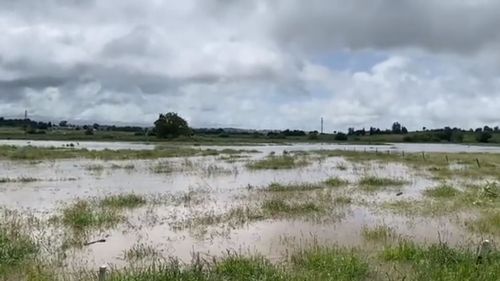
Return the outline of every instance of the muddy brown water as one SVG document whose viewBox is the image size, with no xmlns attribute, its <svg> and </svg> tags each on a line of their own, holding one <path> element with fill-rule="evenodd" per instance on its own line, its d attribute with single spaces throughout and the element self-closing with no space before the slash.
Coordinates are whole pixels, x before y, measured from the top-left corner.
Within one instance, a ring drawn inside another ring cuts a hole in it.
<svg viewBox="0 0 500 281">
<path fill-rule="evenodd" d="M 439 184 L 431 179 L 400 164 L 388 163 L 383 164 L 377 163 L 364 164 L 348 162 L 341 157 L 313 160 L 311 165 L 301 168 L 285 170 L 250 170 L 245 167 L 248 159 L 253 160 L 261 158 L 272 152 L 279 154 L 286 150 L 302 150 L 331 149 L 428 151 L 451 152 L 467 151 L 472 152 L 500 152 L 500 148 L 495 147 L 444 145 L 398 144 L 386 146 L 351 146 L 303 144 L 290 146 L 269 146 L 233 147 L 237 149 L 255 149 L 261 151 L 230 163 L 222 160 L 217 156 L 125 161 L 103 161 L 80 159 L 32 162 L 16 161 L 0 161 L 0 178 L 33 178 L 38 180 L 31 182 L 12 182 L 0 184 L 0 205 L 6 208 L 26 211 L 45 219 L 59 213 L 61 207 L 77 198 L 101 198 L 107 195 L 135 193 L 150 196 L 159 196 L 167 194 L 181 194 L 191 190 L 206 199 L 203 203 L 191 206 L 177 205 L 157 205 L 144 207 L 127 212 L 128 222 L 110 230 L 96 231 L 89 236 L 89 240 L 107 237 L 106 242 L 68 251 L 67 266 L 85 263 L 90 267 L 95 267 L 103 263 L 119 266 L 124 265 L 123 252 L 138 244 L 151 245 L 165 257 L 173 256 L 189 263 L 193 252 L 198 252 L 207 257 L 223 255 L 228 250 L 244 253 L 259 253 L 273 260 L 281 259 L 284 254 L 292 249 L 315 242 L 326 245 L 367 246 L 361 235 L 362 228 L 386 225 L 394 229 L 398 234 L 423 242 L 434 242 L 440 239 L 455 245 L 476 241 L 479 237 L 470 233 L 458 221 L 469 214 L 452 214 L 440 217 L 426 217 L 398 215 L 375 207 L 380 203 L 404 200 L 418 199 L 424 189 Z M 213 225 L 198 229 L 175 229 L 172 223 L 198 215 L 222 213 L 235 206 L 244 205 L 244 199 L 250 192 L 247 186 L 262 187 L 274 183 L 317 183 L 332 177 L 339 177 L 353 183 L 366 175 L 395 178 L 407 181 L 403 187 L 372 193 L 360 192 L 354 183 L 340 193 L 364 204 L 352 204 L 336 210 L 331 219 L 316 220 L 306 219 L 279 219 L 250 222 L 239 226 Z M 117 148 L 146 149 L 143 145 L 123 143 L 79 143 L 89 149 Z M 158 173 L 153 170 L 160 163 L 173 169 L 165 173 Z M 30 142 L 37 145 L 60 146 L 54 142 Z M 9 141 L 8 144 L 23 145 L 20 141 Z M 396 191 L 403 191 L 403 196 L 395 196 Z M 338 169 L 339 165 L 345 166 L 346 170 Z M 214 147 L 220 150 L 227 147 Z"/>
</svg>

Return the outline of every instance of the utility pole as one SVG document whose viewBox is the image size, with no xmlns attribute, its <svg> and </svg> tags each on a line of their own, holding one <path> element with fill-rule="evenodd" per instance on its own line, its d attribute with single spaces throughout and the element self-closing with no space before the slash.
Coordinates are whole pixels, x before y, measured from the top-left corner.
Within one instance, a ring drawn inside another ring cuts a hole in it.
<svg viewBox="0 0 500 281">
<path fill-rule="evenodd" d="M 323 117 L 321 117 L 321 134 L 323 134 Z"/>
<path fill-rule="evenodd" d="M 24 119 L 24 129 L 26 135 L 28 131 L 28 110 L 25 110 Z"/>
</svg>

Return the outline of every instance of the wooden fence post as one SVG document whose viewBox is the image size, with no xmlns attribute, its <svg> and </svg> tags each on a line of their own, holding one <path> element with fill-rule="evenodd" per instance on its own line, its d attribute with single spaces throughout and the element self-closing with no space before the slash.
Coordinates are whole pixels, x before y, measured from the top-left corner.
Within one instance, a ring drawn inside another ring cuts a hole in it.
<svg viewBox="0 0 500 281">
<path fill-rule="evenodd" d="M 103 265 L 101 266 L 100 266 L 99 270 L 99 274 L 98 281 L 105 281 L 106 279 L 106 277 L 107 265 Z"/>
</svg>

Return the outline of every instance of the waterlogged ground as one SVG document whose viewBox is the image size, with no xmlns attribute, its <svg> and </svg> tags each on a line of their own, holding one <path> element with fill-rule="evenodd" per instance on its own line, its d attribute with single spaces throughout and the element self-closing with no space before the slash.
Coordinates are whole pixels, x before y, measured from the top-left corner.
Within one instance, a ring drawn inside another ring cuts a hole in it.
<svg viewBox="0 0 500 281">
<path fill-rule="evenodd" d="M 500 155 L 497 147 L 473 147 L 449 145 L 398 145 L 382 146 L 297 145 L 291 146 L 220 147 L 228 151 L 201 156 L 197 153 L 188 156 L 146 159 L 100 160 L 86 157 L 44 160 L 0 160 L 0 204 L 4 210 L 3 221 L 21 224 L 20 228 L 43 249 L 36 254 L 44 258 L 56 272 L 76 272 L 95 269 L 105 263 L 117 270 L 131 266 L 147 265 L 159 259 L 177 258 L 188 264 L 194 256 L 208 260 L 227 257 L 228 253 L 237 253 L 246 256 L 262 256 L 273 263 L 285 262 L 296 250 L 319 246 L 357 249 L 377 267 L 377 271 L 357 280 L 368 280 L 401 277 L 399 271 L 393 272 L 391 263 L 381 265 L 374 257 L 379 249 L 407 241 L 421 245 L 446 244 L 453 248 L 475 249 L 482 240 L 500 241 L 500 196 L 497 182 L 500 178 Z M 153 149 L 149 147 L 128 147 L 124 143 L 112 148 L 98 142 L 87 149 Z"/>
</svg>

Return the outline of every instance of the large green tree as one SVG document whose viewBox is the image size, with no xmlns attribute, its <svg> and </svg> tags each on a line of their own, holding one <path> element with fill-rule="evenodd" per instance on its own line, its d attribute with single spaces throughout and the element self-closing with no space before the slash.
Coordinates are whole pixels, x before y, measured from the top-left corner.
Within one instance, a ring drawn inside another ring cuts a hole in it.
<svg viewBox="0 0 500 281">
<path fill-rule="evenodd" d="M 157 136 L 161 138 L 174 138 L 183 135 L 187 135 L 191 134 L 191 131 L 186 120 L 181 117 L 176 113 L 171 112 L 164 114 L 160 114 L 158 119 L 154 123 L 155 126 L 154 131 Z"/>
</svg>

